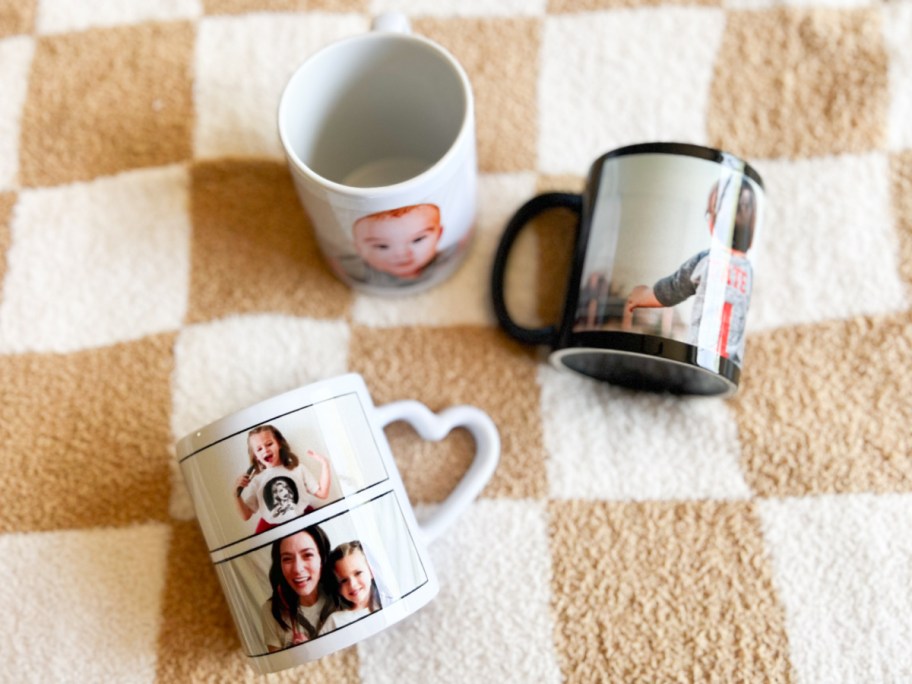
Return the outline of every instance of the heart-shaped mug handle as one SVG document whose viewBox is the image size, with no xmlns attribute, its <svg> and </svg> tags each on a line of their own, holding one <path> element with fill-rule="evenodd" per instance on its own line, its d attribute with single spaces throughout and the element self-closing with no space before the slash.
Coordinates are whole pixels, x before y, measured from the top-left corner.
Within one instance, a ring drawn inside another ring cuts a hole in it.
<svg viewBox="0 0 912 684">
<path fill-rule="evenodd" d="M 500 456 L 500 438 L 496 427 L 488 415 L 476 407 L 461 405 L 448 408 L 436 414 L 418 401 L 404 400 L 377 407 L 376 415 L 381 428 L 397 420 L 404 420 L 414 427 L 421 438 L 432 441 L 442 441 L 454 428 L 461 427 L 467 429 L 477 443 L 475 456 L 467 472 L 449 495 L 430 516 L 419 525 L 425 541 L 432 541 L 457 518 L 480 493 L 495 471 Z"/>
</svg>

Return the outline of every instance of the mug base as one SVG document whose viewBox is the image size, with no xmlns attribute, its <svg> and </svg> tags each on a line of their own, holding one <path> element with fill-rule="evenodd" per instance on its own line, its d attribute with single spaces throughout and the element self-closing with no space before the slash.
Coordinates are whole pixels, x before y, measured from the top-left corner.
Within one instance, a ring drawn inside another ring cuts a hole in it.
<svg viewBox="0 0 912 684">
<path fill-rule="evenodd" d="M 739 374 L 736 369 L 727 374 L 722 371 L 714 371 L 695 364 L 655 355 L 614 349 L 575 347 L 556 351 L 550 355 L 551 364 L 561 370 L 568 370 L 615 385 L 632 389 L 683 395 L 691 395 L 725 397 L 733 395 L 737 391 Z"/>
</svg>

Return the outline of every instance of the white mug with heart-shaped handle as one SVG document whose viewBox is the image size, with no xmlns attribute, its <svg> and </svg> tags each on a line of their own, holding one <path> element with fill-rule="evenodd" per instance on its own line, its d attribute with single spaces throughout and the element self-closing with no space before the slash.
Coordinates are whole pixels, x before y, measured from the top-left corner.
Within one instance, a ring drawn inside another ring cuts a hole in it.
<svg viewBox="0 0 912 684">
<path fill-rule="evenodd" d="M 473 406 L 455 406 L 436 414 L 417 401 L 407 400 L 376 407 L 360 375 L 349 374 L 317 382 L 266 400 L 225 417 L 179 440 L 176 453 L 209 552 L 251 666 L 259 673 L 273 672 L 308 662 L 358 642 L 394 624 L 426 605 L 438 592 L 438 582 L 425 547 L 468 507 L 492 476 L 500 456 L 500 437 L 489 416 Z M 420 523 L 415 516 L 382 428 L 400 419 L 410 423 L 423 439 L 439 441 L 455 428 L 467 428 L 477 445 L 471 466 L 446 499 Z"/>
</svg>

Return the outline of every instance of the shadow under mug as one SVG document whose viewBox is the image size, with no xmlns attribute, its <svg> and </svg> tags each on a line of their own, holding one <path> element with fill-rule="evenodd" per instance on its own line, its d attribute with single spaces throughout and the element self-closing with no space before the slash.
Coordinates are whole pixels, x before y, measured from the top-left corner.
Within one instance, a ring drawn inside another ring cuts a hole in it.
<svg viewBox="0 0 912 684">
<path fill-rule="evenodd" d="M 736 392 L 741 375 L 746 321 L 754 275 L 749 254 L 762 221 L 765 198 L 762 178 L 748 163 L 731 154 L 710 148 L 682 143 L 642 143 L 607 152 L 591 165 L 584 194 L 548 193 L 531 198 L 508 222 L 497 250 L 492 271 L 492 300 L 498 321 L 507 333 L 522 343 L 551 346 L 550 362 L 556 367 L 629 388 L 693 395 L 728 396 Z M 541 213 L 560 206 L 578 214 L 573 255 L 560 324 L 536 328 L 523 327 L 512 319 L 505 303 L 504 277 L 510 251 L 521 230 Z"/>
<path fill-rule="evenodd" d="M 189 434 L 177 443 L 176 453 L 210 556 L 252 669 L 262 674 L 297 666 L 354 644 L 392 626 L 425 606 L 438 593 L 438 582 L 426 546 L 466 510 L 492 476 L 500 456 L 500 439 L 496 428 L 486 413 L 472 406 L 453 406 L 436 414 L 413 399 L 375 406 L 360 375 L 349 374 L 323 380 L 260 402 Z M 416 517 L 382 428 L 400 419 L 412 425 L 423 440 L 439 441 L 457 427 L 465 428 L 475 440 L 475 459 L 446 498 L 419 521 Z"/>
</svg>

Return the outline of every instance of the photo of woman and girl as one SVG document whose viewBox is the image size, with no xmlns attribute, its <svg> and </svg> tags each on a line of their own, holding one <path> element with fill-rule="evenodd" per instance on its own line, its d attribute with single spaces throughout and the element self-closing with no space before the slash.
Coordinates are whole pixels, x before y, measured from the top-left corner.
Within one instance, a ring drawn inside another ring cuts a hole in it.
<svg viewBox="0 0 912 684">
<path fill-rule="evenodd" d="M 272 543 L 269 576 L 271 595 L 262 606 L 260 615 L 265 643 L 269 652 L 275 652 L 314 639 L 360 619 L 382 608 L 383 604 L 377 582 L 362 544 L 357 540 L 341 543 L 331 550 L 328 536 L 317 524 Z"/>
<path fill-rule="evenodd" d="M 327 458 L 309 449 L 305 453 L 306 457 L 319 464 L 319 477 L 315 477 L 311 471 L 291 449 L 288 442 L 281 432 L 273 425 L 261 425 L 250 430 L 247 436 L 247 449 L 250 465 L 236 480 L 234 493 L 237 509 L 243 520 L 247 521 L 259 512 L 261 516 L 257 523 L 255 533 L 259 533 L 306 513 L 327 503 L 332 480 L 331 466 Z"/>
</svg>

